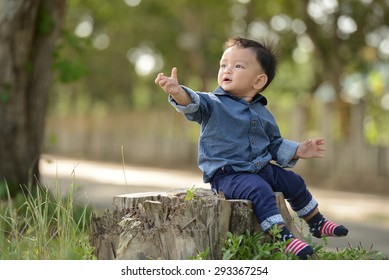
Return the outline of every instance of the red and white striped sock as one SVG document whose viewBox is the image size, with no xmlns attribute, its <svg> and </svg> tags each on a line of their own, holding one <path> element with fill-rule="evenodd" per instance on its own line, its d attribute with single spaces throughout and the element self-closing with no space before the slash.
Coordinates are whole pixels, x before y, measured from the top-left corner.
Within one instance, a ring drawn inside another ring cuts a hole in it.
<svg viewBox="0 0 389 280">
<path fill-rule="evenodd" d="M 285 252 L 288 254 L 292 253 L 293 254 L 297 256 L 301 259 L 307 259 L 308 256 L 313 254 L 313 250 L 311 246 L 308 244 L 294 237 L 291 241 L 287 244 Z"/>
<path fill-rule="evenodd" d="M 333 222 L 329 221 L 325 221 L 321 227 L 320 232 L 320 234 L 322 237 L 327 236 L 335 236 L 334 231 L 337 226 L 338 225 Z"/>
<path fill-rule="evenodd" d="M 313 234 L 312 235 L 318 238 L 334 236 L 338 237 L 341 236 L 346 236 L 348 233 L 348 229 L 344 226 L 340 226 L 336 224 L 333 222 L 326 220 L 320 212 L 317 212 L 314 216 L 307 221 L 309 227 L 309 231 Z"/>
<path fill-rule="evenodd" d="M 308 221 L 307 222 L 309 226 L 311 234 L 317 238 L 328 237 L 337 237 L 346 236 L 348 233 L 348 229 L 342 225 L 338 225 L 335 223 L 331 221 L 326 220 L 319 212 L 315 216 Z"/>
<path fill-rule="evenodd" d="M 293 236 L 289 230 L 285 227 L 283 227 L 280 233 L 284 242 L 288 242 L 285 248 L 285 253 L 287 254 L 291 254 L 295 255 L 301 259 L 305 259 L 304 260 L 308 258 L 308 256 L 312 255 L 314 252 L 311 246 L 308 244 L 300 240 Z"/>
<path fill-rule="evenodd" d="M 348 233 L 348 229 L 341 225 L 338 225 L 333 222 L 325 220 L 320 229 L 320 237 L 337 237 L 346 236 Z"/>
</svg>

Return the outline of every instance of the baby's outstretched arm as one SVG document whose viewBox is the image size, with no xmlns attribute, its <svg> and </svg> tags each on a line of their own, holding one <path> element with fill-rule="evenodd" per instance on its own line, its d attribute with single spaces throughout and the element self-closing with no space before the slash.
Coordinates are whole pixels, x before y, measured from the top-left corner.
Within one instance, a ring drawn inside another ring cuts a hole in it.
<svg viewBox="0 0 389 280">
<path fill-rule="evenodd" d="M 155 83 L 159 85 L 166 93 L 171 95 L 174 100 L 180 105 L 185 106 L 189 105 L 192 101 L 191 97 L 181 88 L 178 82 L 177 75 L 177 69 L 175 66 L 172 70 L 171 75 L 170 77 L 166 76 L 162 73 L 158 74 L 156 80 L 155 78 Z"/>
<path fill-rule="evenodd" d="M 315 139 L 309 139 L 302 142 L 300 144 L 296 151 L 296 152 L 293 158 L 294 159 L 302 158 L 303 159 L 316 158 L 320 158 L 324 157 L 324 153 L 325 149 L 324 144 L 324 139 L 322 138 L 319 138 Z"/>
</svg>

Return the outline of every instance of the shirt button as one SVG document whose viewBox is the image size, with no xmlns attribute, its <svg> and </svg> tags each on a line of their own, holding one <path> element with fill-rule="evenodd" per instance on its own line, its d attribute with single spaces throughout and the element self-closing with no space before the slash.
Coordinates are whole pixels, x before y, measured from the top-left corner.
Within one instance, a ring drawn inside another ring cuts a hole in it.
<svg viewBox="0 0 389 280">
<path fill-rule="evenodd" d="M 253 144 L 256 144 L 256 140 L 251 140 L 252 145 Z"/>
<path fill-rule="evenodd" d="M 257 124 L 257 122 L 256 121 L 252 121 L 252 126 L 256 126 Z"/>
<path fill-rule="evenodd" d="M 254 163 L 258 166 L 260 166 L 260 162 L 258 162 Z"/>
</svg>

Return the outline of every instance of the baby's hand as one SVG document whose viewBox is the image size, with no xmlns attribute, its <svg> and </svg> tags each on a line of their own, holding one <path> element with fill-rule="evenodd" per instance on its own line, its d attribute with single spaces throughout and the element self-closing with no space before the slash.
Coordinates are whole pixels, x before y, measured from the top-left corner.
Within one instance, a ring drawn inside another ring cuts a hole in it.
<svg viewBox="0 0 389 280">
<path fill-rule="evenodd" d="M 324 157 L 324 153 L 325 149 L 324 144 L 325 144 L 323 138 L 318 138 L 316 139 L 310 139 L 306 140 L 301 143 L 300 144 L 295 154 L 295 158 L 300 158 L 304 159 L 313 158 L 320 158 Z"/>
<path fill-rule="evenodd" d="M 163 73 L 159 73 L 156 78 L 155 83 L 159 85 L 166 93 L 171 95 L 171 97 L 175 100 L 177 104 L 184 106 L 185 106 L 189 105 L 192 101 L 191 97 L 185 92 L 183 88 L 179 85 L 177 77 L 177 69 L 175 66 L 172 70 L 171 75 L 170 77 L 165 76 Z"/>
<path fill-rule="evenodd" d="M 166 76 L 162 73 L 158 74 L 156 80 L 155 78 L 155 83 L 159 85 L 166 93 L 171 95 L 174 96 L 180 93 L 181 89 L 178 82 L 177 75 L 177 69 L 175 66 L 172 70 L 171 75 L 170 77 Z"/>
</svg>

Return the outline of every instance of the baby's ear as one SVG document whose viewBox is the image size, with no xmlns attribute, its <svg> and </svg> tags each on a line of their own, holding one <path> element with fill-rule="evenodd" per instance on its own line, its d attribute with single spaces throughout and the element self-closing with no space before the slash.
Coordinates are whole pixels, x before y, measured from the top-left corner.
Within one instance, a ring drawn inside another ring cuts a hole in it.
<svg viewBox="0 0 389 280">
<path fill-rule="evenodd" d="M 256 81 L 254 85 L 254 88 L 259 92 L 266 84 L 268 80 L 268 78 L 266 74 L 259 74 Z"/>
</svg>

